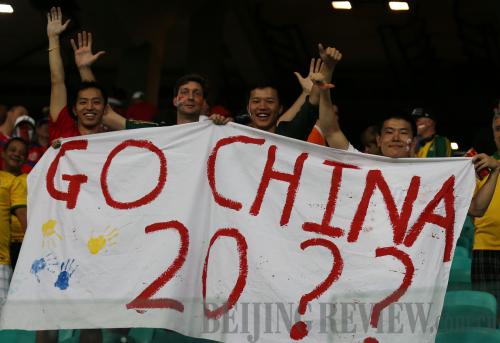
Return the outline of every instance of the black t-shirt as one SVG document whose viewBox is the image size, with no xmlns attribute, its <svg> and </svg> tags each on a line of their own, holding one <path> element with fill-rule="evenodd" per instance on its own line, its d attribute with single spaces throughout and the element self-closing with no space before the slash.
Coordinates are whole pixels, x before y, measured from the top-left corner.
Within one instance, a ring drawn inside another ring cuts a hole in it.
<svg viewBox="0 0 500 343">
<path fill-rule="evenodd" d="M 318 118 L 319 111 L 319 107 L 311 104 L 308 97 L 307 97 L 304 103 L 294 118 L 290 121 L 283 121 L 279 123 L 276 129 L 275 133 L 284 136 L 301 140 L 306 141 Z"/>
</svg>

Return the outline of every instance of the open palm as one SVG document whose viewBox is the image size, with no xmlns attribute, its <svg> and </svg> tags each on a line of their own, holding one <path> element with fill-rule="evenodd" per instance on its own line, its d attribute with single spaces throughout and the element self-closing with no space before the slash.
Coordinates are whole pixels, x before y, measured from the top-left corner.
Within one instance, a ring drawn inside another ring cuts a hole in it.
<svg viewBox="0 0 500 343">
<path fill-rule="evenodd" d="M 82 33 L 78 33 L 77 38 L 77 42 L 73 39 L 71 39 L 71 44 L 74 50 L 75 62 L 78 68 L 83 67 L 91 66 L 101 55 L 105 53 L 104 51 L 100 51 L 94 55 L 92 52 L 92 33 L 84 31 Z"/>
<path fill-rule="evenodd" d="M 62 12 L 60 7 L 52 7 L 49 13 L 47 13 L 47 17 L 48 21 L 47 26 L 47 34 L 49 37 L 53 36 L 57 36 L 61 34 L 67 27 L 70 21 L 71 20 L 66 20 L 66 22 L 62 23 Z"/>
</svg>

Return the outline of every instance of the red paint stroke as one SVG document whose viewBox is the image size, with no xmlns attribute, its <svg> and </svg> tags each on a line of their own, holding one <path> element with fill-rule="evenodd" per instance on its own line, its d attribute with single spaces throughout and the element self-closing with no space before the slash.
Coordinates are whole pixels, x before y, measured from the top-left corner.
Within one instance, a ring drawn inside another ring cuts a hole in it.
<svg viewBox="0 0 500 343">
<path fill-rule="evenodd" d="M 130 209 L 146 205 L 154 200 L 161 192 L 166 183 L 167 173 L 167 161 L 162 151 L 150 141 L 144 140 L 126 140 L 115 147 L 108 156 L 102 170 L 100 179 L 102 191 L 107 204 L 116 209 Z M 157 184 L 153 190 L 139 199 L 129 202 L 121 202 L 113 199 L 109 191 L 107 176 L 112 161 L 114 157 L 123 150 L 130 147 L 144 148 L 154 153 L 158 158 L 160 162 L 160 170 Z"/>
<path fill-rule="evenodd" d="M 296 160 L 293 174 L 285 173 L 273 170 L 273 166 L 275 161 L 277 146 L 271 145 L 268 151 L 268 157 L 261 180 L 254 202 L 251 207 L 249 213 L 254 216 L 258 215 L 268 186 L 271 179 L 287 182 L 289 183 L 286 200 L 283 210 L 280 222 L 281 227 L 288 224 L 293 206 L 296 194 L 300 181 L 303 165 L 308 156 L 307 152 L 300 154 Z"/>
<path fill-rule="evenodd" d="M 207 175 L 210 188 L 211 188 L 212 194 L 216 203 L 223 207 L 229 208 L 238 211 L 243 207 L 241 203 L 223 196 L 217 191 L 216 182 L 215 172 L 216 166 L 216 161 L 220 148 L 235 143 L 252 144 L 261 145 L 265 143 L 265 139 L 259 139 L 246 136 L 233 136 L 220 139 L 216 144 L 209 157 L 207 161 Z"/>
<path fill-rule="evenodd" d="M 62 179 L 68 182 L 68 188 L 66 193 L 56 189 L 54 182 L 55 176 L 59 165 L 60 159 L 64 156 L 67 151 L 74 150 L 86 150 L 88 145 L 88 140 L 74 140 L 62 144 L 57 155 L 49 167 L 46 176 L 46 185 L 49 195 L 56 200 L 66 201 L 66 207 L 69 209 L 74 209 L 76 205 L 81 186 L 82 184 L 87 182 L 88 178 L 85 174 L 77 174 L 73 175 L 63 174 Z"/>
<path fill-rule="evenodd" d="M 401 261 L 405 268 L 405 275 L 401 284 L 394 292 L 384 299 L 377 303 L 373 307 L 372 314 L 370 323 L 372 327 L 376 328 L 378 325 L 379 317 L 382 310 L 391 304 L 399 300 L 406 292 L 410 286 L 413 280 L 414 272 L 414 268 L 413 263 L 409 255 L 395 247 L 388 247 L 384 248 L 376 248 L 376 257 L 388 256 L 392 256 L 396 258 Z"/>
<path fill-rule="evenodd" d="M 223 314 L 228 312 L 236 303 L 244 290 L 246 283 L 248 271 L 248 263 L 247 254 L 248 246 L 245 238 L 236 228 L 224 228 L 217 231 L 211 239 L 205 260 L 202 276 L 202 293 L 204 305 L 204 313 L 207 318 L 214 319 L 220 318 Z M 209 257 L 211 249 L 216 240 L 221 237 L 230 237 L 235 239 L 239 256 L 239 271 L 238 278 L 234 287 L 230 294 L 226 303 L 214 310 L 209 310 L 206 306 L 206 295 L 207 287 L 206 282 L 207 278 Z"/>
<path fill-rule="evenodd" d="M 166 298 L 151 299 L 163 286 L 171 280 L 184 264 L 188 253 L 189 243 L 189 233 L 187 228 L 181 223 L 176 220 L 172 221 L 157 223 L 149 225 L 145 229 L 146 234 L 162 230 L 175 229 L 179 233 L 180 239 L 180 246 L 178 255 L 166 271 L 165 271 L 137 296 L 136 298 L 126 305 L 127 309 L 141 309 L 164 308 L 170 308 L 179 312 L 184 312 L 184 306 L 181 302 L 174 299 Z"/>
<path fill-rule="evenodd" d="M 333 259 L 332 269 L 326 278 L 310 292 L 302 296 L 299 303 L 298 313 L 302 315 L 305 314 L 306 309 L 309 302 L 320 297 L 324 292 L 328 290 L 333 283 L 340 277 L 344 266 L 342 257 L 339 250 L 335 244 L 328 240 L 320 238 L 310 239 L 301 243 L 300 248 L 304 250 L 309 247 L 316 246 L 321 246 L 326 248 L 331 252 Z M 290 331 L 290 337 L 295 340 L 302 340 L 308 333 L 307 323 L 300 321 L 293 325 Z"/>
<path fill-rule="evenodd" d="M 431 201 L 426 206 L 424 210 L 405 238 L 404 243 L 405 246 L 410 247 L 414 244 L 423 229 L 424 225 L 428 223 L 434 224 L 444 229 L 445 233 L 445 249 L 443 258 L 443 262 L 447 262 L 451 260 L 451 251 L 453 246 L 454 236 L 455 210 L 455 197 L 454 193 L 455 177 L 453 174 L 444 182 L 441 188 Z M 446 216 L 444 217 L 433 212 L 441 201 L 444 200 Z"/>
<path fill-rule="evenodd" d="M 368 206 L 376 188 L 380 190 L 389 215 L 393 231 L 393 242 L 396 244 L 401 244 L 407 230 L 408 222 L 412 212 L 414 203 L 417 197 L 420 186 L 420 177 L 413 176 L 406 194 L 400 214 L 398 211 L 394 198 L 382 173 L 380 170 L 370 170 L 367 175 L 365 189 L 355 214 L 352 221 L 350 230 L 347 237 L 348 242 L 356 242 L 358 238 L 367 213 Z"/>
<path fill-rule="evenodd" d="M 325 160 L 323 164 L 334 167 L 332 173 L 330 188 L 328 199 L 326 207 L 321 224 L 312 222 L 305 222 L 302 227 L 304 231 L 313 232 L 326 235 L 332 237 L 339 237 L 343 236 L 344 232 L 341 228 L 331 226 L 330 223 L 332 217 L 334 213 L 339 190 L 341 185 L 343 168 L 356 169 L 360 168 L 357 166 L 333 161 Z"/>
</svg>

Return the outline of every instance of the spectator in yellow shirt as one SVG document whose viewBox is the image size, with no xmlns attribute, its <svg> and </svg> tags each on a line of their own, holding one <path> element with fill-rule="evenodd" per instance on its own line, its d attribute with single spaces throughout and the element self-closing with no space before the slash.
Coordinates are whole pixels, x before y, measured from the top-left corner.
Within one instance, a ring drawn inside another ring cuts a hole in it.
<svg viewBox="0 0 500 343">
<path fill-rule="evenodd" d="M 8 171 L 14 166 L 19 166 L 19 170 L 25 161 L 27 153 L 27 144 L 21 138 L 12 138 L 6 144 L 2 153 L 3 159 L 5 164 L 4 169 L 0 171 L 0 302 L 6 298 L 12 273 L 10 254 L 11 226 L 11 215 L 14 214 L 19 221 L 20 229 L 23 233 L 26 229 L 27 219 L 26 203 L 27 197 L 25 184 L 24 186 L 21 178 Z"/>
</svg>

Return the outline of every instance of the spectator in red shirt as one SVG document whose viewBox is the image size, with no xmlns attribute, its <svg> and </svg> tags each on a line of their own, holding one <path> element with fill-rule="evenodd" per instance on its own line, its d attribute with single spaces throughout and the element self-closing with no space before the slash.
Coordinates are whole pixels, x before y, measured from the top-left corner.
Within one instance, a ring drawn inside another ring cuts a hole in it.
<svg viewBox="0 0 500 343">
<path fill-rule="evenodd" d="M 158 108 L 145 100 L 145 94 L 141 91 L 136 91 L 132 96 L 131 100 L 133 100 L 131 104 L 128 108 L 126 112 L 126 118 L 142 121 L 153 121 L 156 116 L 158 112 Z"/>
<path fill-rule="evenodd" d="M 63 23 L 61 9 L 53 7 L 48 15 L 47 33 L 49 41 L 49 46 L 48 50 L 51 81 L 50 114 L 50 140 L 90 134 L 101 132 L 102 128 L 102 120 L 107 103 L 107 95 L 103 88 L 95 82 L 82 82 L 76 92 L 76 98 L 70 110 L 67 100 L 67 91 L 64 78 L 64 68 L 60 50 L 60 43 L 59 36 L 68 26 L 69 20 Z M 91 66 L 89 65 L 105 52 L 101 51 L 96 54 L 88 54 L 87 51 L 80 51 L 81 55 L 76 54 L 75 50 L 75 59 L 78 64 Z M 83 46 L 90 51 L 92 36 L 84 32 L 78 35 L 79 46 Z M 72 40 L 73 49 L 77 50 L 76 43 Z M 72 116 L 76 116 L 76 120 Z"/>
</svg>

